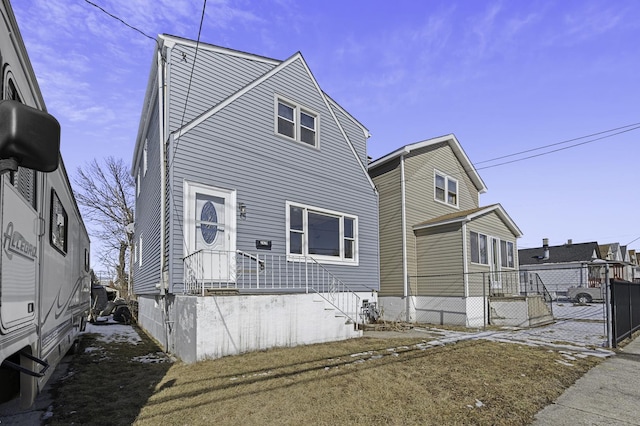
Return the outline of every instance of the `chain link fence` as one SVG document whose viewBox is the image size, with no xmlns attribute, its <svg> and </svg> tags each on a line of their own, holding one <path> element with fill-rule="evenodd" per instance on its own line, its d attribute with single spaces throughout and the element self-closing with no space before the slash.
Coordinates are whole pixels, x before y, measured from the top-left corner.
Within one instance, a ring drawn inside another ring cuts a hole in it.
<svg viewBox="0 0 640 426">
<path fill-rule="evenodd" d="M 517 330 L 528 338 L 551 343 L 566 343 L 599 347 L 608 346 L 610 329 L 607 323 L 607 308 L 606 273 L 604 265 L 585 265 L 569 268 L 552 268 L 545 265 L 544 269 L 456 274 L 446 274 L 409 277 L 409 288 L 411 296 L 407 300 L 405 311 L 396 316 L 416 323 L 442 325 L 455 325 L 486 329 Z"/>
</svg>

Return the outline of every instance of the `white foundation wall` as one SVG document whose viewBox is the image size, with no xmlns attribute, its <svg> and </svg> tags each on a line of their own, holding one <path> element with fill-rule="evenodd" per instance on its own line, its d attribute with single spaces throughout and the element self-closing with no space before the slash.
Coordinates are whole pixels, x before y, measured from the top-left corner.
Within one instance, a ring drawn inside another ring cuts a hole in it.
<svg viewBox="0 0 640 426">
<path fill-rule="evenodd" d="M 362 331 L 356 330 L 353 323 L 329 303 L 316 294 L 282 294 L 276 295 L 260 295 L 190 296 L 177 295 L 169 305 L 169 315 L 168 350 L 187 363 L 276 347 L 293 346 L 342 340 L 362 336 Z M 139 302 L 139 324 L 162 344 L 166 341 L 161 306 L 152 298 L 140 297 Z M 375 295 L 364 293 L 350 304 L 349 315 L 360 320 L 358 316 L 362 300 L 376 301 Z"/>
<path fill-rule="evenodd" d="M 138 317 L 137 321 L 139 326 L 145 330 L 148 334 L 160 343 L 161 347 L 165 350 L 167 350 L 163 311 L 161 305 L 163 302 L 159 296 L 150 296 L 138 295 Z"/>
<path fill-rule="evenodd" d="M 387 321 L 405 321 L 419 323 L 445 325 L 459 325 L 469 327 L 480 327 L 484 325 L 486 310 L 484 306 L 486 300 L 482 297 L 435 297 L 414 296 L 410 297 L 379 297 L 379 304 L 382 309 L 382 318 Z"/>
</svg>

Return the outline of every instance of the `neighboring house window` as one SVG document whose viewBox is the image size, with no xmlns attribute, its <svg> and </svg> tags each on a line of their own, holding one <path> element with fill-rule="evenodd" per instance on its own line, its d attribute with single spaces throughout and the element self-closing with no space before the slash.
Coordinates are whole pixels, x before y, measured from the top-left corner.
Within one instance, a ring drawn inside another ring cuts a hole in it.
<svg viewBox="0 0 640 426">
<path fill-rule="evenodd" d="M 328 262 L 335 261 L 340 262 L 357 263 L 357 218 L 337 212 L 307 206 L 297 205 L 287 203 L 287 230 L 288 234 L 287 243 L 289 260 L 297 260 L 305 256 L 311 256 L 315 259 Z"/>
<path fill-rule="evenodd" d="M 50 230 L 50 241 L 51 245 L 63 254 L 67 254 L 68 215 L 55 191 L 52 188 L 51 203 Z"/>
<path fill-rule="evenodd" d="M 458 181 L 442 173 L 435 171 L 435 200 L 454 206 L 458 207 Z"/>
<path fill-rule="evenodd" d="M 275 129 L 276 133 L 282 136 L 316 147 L 318 146 L 318 114 L 311 111 L 292 102 L 280 98 L 276 98 L 276 118 Z"/>
<path fill-rule="evenodd" d="M 146 176 L 146 174 L 148 167 L 148 141 L 146 138 L 145 141 L 143 153 L 143 175 Z"/>
<path fill-rule="evenodd" d="M 501 251 L 501 266 L 510 268 L 514 268 L 514 243 L 502 240 L 500 241 Z"/>
<path fill-rule="evenodd" d="M 471 240 L 471 261 L 475 263 L 488 265 L 488 260 L 487 241 L 488 239 L 486 235 L 474 232 L 470 232 Z"/>
<path fill-rule="evenodd" d="M 139 196 L 140 194 L 141 178 L 140 171 L 138 171 L 136 182 L 136 195 Z"/>
</svg>

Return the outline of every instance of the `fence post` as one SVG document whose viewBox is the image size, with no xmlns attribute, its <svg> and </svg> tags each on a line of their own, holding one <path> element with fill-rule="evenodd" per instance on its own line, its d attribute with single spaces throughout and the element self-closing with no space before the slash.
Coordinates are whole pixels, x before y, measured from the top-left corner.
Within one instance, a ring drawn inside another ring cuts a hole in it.
<svg viewBox="0 0 640 426">
<path fill-rule="evenodd" d="M 486 330 L 486 328 L 488 324 L 488 311 L 487 309 L 489 302 L 486 295 L 486 273 L 483 273 L 483 287 L 482 285 L 483 291 L 483 330 Z"/>
<path fill-rule="evenodd" d="M 604 294 L 606 310 L 606 325 L 607 345 L 611 348 L 615 348 L 616 346 L 615 342 L 613 342 L 612 329 L 612 321 L 613 321 L 611 313 L 611 291 L 609 275 L 609 267 L 608 262 L 605 266 L 605 294 Z"/>
</svg>

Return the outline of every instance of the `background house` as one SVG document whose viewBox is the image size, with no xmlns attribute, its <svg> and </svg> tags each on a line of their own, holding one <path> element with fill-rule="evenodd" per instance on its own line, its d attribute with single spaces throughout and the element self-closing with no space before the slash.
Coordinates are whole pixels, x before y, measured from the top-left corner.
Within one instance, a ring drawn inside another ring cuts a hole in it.
<svg viewBox="0 0 640 426">
<path fill-rule="evenodd" d="M 417 322 L 457 324 L 469 326 L 485 325 L 486 321 L 486 303 L 491 289 L 501 293 L 512 291 L 503 288 L 507 271 L 513 273 L 517 284 L 517 239 L 522 233 L 500 204 L 479 207 L 479 196 L 487 188 L 453 134 L 407 145 L 369 164 L 369 172 L 379 191 L 380 227 L 380 264 L 381 274 L 379 300 L 385 319 Z"/>
<path fill-rule="evenodd" d="M 604 277 L 601 265 L 594 261 L 601 259 L 601 247 L 596 242 L 578 243 L 569 240 L 564 245 L 548 246 L 548 239 L 544 239 L 541 247 L 519 250 L 519 259 L 520 269 L 538 273 L 544 284 L 555 298 L 564 298 L 567 294 L 567 290 L 571 287 L 598 287 L 602 284 Z"/>
<path fill-rule="evenodd" d="M 300 52 L 282 61 L 162 34 L 154 53 L 132 165 L 137 184 L 135 230 L 134 289 L 139 301 L 139 323 L 164 346 L 187 362 L 271 347 L 296 345 L 348 338 L 361 335 L 355 327 L 363 300 L 374 301 L 379 286 L 377 192 L 366 170 L 368 130 L 321 90 Z"/>
<path fill-rule="evenodd" d="M 626 246 L 623 246 L 618 243 L 600 244 L 600 251 L 602 255 L 602 259 L 607 260 L 609 264 L 610 276 L 617 279 L 631 281 L 633 280 L 633 270 L 631 260 Z"/>
</svg>

